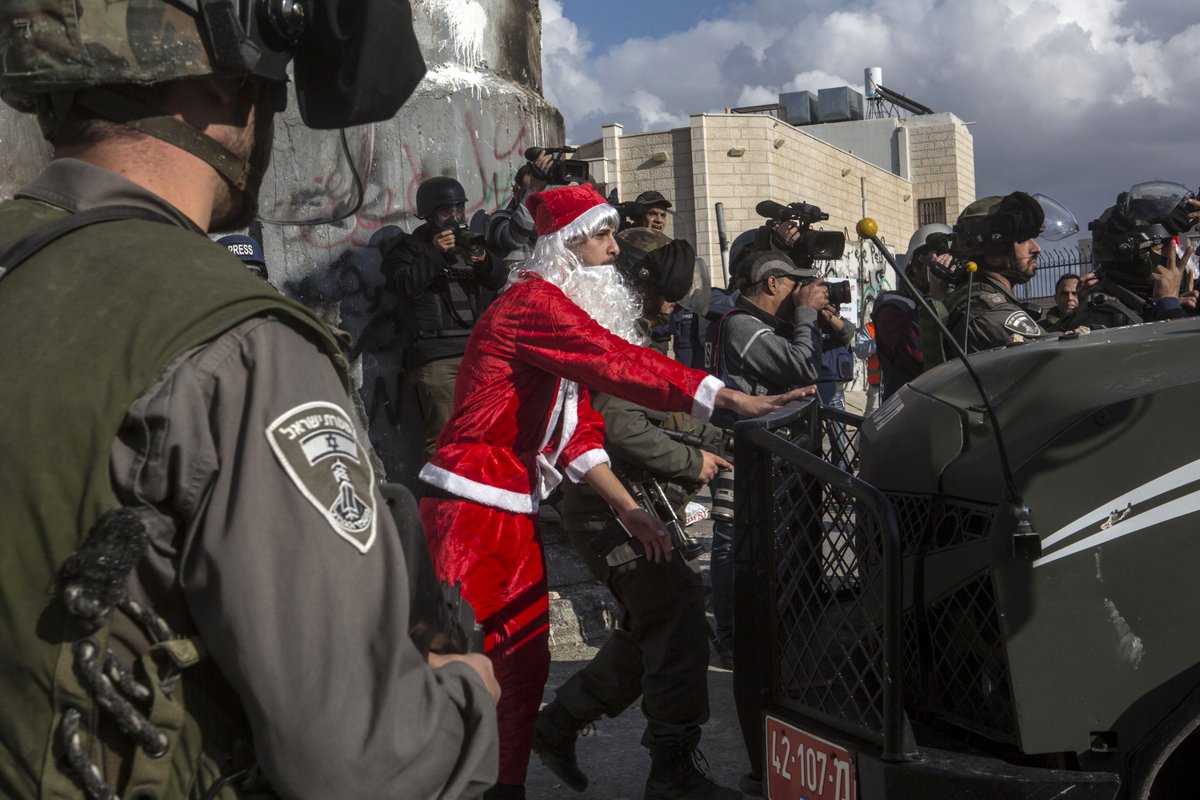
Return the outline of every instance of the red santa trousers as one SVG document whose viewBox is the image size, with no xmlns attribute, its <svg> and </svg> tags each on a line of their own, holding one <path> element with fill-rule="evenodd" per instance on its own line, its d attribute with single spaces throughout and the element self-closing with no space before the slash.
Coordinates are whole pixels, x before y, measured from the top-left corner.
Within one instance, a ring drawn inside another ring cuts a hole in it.
<svg viewBox="0 0 1200 800">
<path fill-rule="evenodd" d="M 499 760 L 499 783 L 520 785 L 525 783 L 534 726 L 550 667 L 548 595 L 541 538 L 532 515 L 510 512 L 465 500 L 425 498 L 420 503 L 421 518 L 439 579 L 462 582 L 463 596 L 471 603 L 485 633 L 485 651 L 492 662 L 502 693 L 497 712 L 500 741 Z"/>
</svg>

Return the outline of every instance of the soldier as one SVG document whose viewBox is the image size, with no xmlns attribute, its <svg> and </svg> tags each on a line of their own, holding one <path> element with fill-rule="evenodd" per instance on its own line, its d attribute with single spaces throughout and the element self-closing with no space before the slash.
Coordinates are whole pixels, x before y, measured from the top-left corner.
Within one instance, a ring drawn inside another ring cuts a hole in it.
<svg viewBox="0 0 1200 800">
<path fill-rule="evenodd" d="M 36 113 L 56 159 L 0 210 L 0 337 L 0 397 L 10 413 L 0 420 L 0 791 L 3 797 L 315 798 L 454 797 L 481 792 L 496 776 L 495 681 L 485 656 L 423 656 L 409 636 L 411 602 L 405 557 L 352 420 L 346 364 L 334 334 L 308 310 L 284 298 L 203 233 L 237 229 L 253 218 L 275 110 L 281 109 L 291 56 L 302 116 L 312 126 L 334 128 L 391 118 L 424 73 L 406 2 L 340 14 L 337 0 L 308 4 L 309 16 L 249 17 L 271 28 L 243 27 L 231 4 L 128 3 L 30 0 L 0 5 L 0 95 L 15 108 Z M 349 23 L 334 36 L 323 27 L 334 18 Z"/>
<path fill-rule="evenodd" d="M 697 770 L 692 758 L 709 712 L 707 686 L 707 627 L 701 578 L 679 551 L 670 562 L 648 562 L 638 544 L 623 529 L 609 505 L 584 484 L 566 486 L 563 507 L 564 527 L 594 576 L 608 586 L 623 610 L 622 623 L 591 661 L 557 690 L 556 699 L 540 711 L 535 727 L 534 752 L 575 791 L 584 791 L 588 781 L 576 763 L 575 742 L 579 729 L 603 714 L 616 718 L 640 696 L 647 723 L 641 743 L 651 751 L 653 763 L 645 791 L 645 798 L 737 798 L 741 793 L 718 786 Z M 680 520 L 687 501 L 722 468 L 731 466 L 725 459 L 697 445 L 703 443 L 718 450 L 728 433 L 674 414 L 669 424 L 689 427 L 691 444 L 683 444 L 660 429 L 668 417 L 602 392 L 591 400 L 605 421 L 605 448 L 613 460 L 613 471 L 627 482 L 643 475 L 660 481 Z M 693 289 L 694 252 L 689 244 L 641 227 L 618 234 L 621 250 L 617 265 L 638 291 L 644 303 L 638 329 L 647 335 L 682 297 Z"/>
<path fill-rule="evenodd" d="M 1059 322 L 1057 330 L 1069 330 L 1080 327 L 1105 328 L 1183 317 L 1186 313 L 1180 302 L 1181 286 L 1195 248 L 1190 245 L 1183 254 L 1176 251 L 1175 237 L 1188 231 L 1200 220 L 1200 203 L 1185 186 L 1164 182 L 1153 182 L 1138 185 L 1118 196 L 1117 203 L 1088 225 L 1093 234 L 1093 256 L 1099 270 L 1082 283 L 1087 295 L 1074 311 Z"/>
<path fill-rule="evenodd" d="M 473 250 L 456 244 L 456 231 L 464 230 L 466 194 L 460 182 L 450 177 L 434 177 L 421 182 L 416 193 L 416 217 L 425 221 L 385 256 L 384 270 L 394 282 L 402 311 L 415 328 L 414 339 L 405 354 L 405 369 L 416 391 L 424 422 L 424 457 L 432 456 L 437 438 L 452 412 L 455 381 L 467 340 L 488 299 L 483 292 L 495 292 L 504 286 L 508 266 L 477 239 Z"/>
<path fill-rule="evenodd" d="M 1053 298 L 1055 305 L 1047 310 L 1043 318 L 1039 320 L 1039 326 L 1048 331 L 1057 330 L 1061 321 L 1071 314 L 1079 305 L 1079 293 L 1081 277 L 1073 272 L 1061 276 L 1056 280 Z"/>
<path fill-rule="evenodd" d="M 950 290 L 945 296 L 944 310 L 947 327 L 968 353 L 1002 346 L 1011 342 L 1040 337 L 1043 333 L 1028 309 L 1012 296 L 1012 287 L 1028 282 L 1036 272 L 1038 255 L 1042 250 L 1036 238 L 1060 239 L 1078 230 L 1068 212 L 1049 198 L 1016 192 L 1005 196 L 984 197 L 966 207 L 955 224 L 953 254 L 956 258 L 973 260 L 979 268 L 971 279 Z M 926 369 L 945 360 L 944 352 L 932 352 L 924 352 Z M 935 299 L 945 288 L 945 284 L 938 278 L 930 277 Z M 1051 225 L 1047 226 L 1046 208 L 1052 208 Z"/>
</svg>

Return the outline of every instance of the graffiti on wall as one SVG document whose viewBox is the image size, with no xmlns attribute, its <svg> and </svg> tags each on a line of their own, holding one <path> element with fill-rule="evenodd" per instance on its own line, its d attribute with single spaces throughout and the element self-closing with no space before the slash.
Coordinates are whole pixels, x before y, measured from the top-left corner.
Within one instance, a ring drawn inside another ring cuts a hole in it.
<svg viewBox="0 0 1200 800">
<path fill-rule="evenodd" d="M 279 257 L 285 268 L 271 273 L 285 275 L 281 288 L 351 335 L 351 354 L 361 359 L 360 391 L 370 425 L 371 439 L 389 475 L 413 474 L 419 454 L 397 429 L 411 433 L 420 427 L 413 394 L 404 387 L 403 353 L 409 335 L 395 310 L 402 305 L 392 288 L 381 247 L 405 235 L 421 223 L 414 216 L 417 186 L 428 177 L 449 174 L 462 182 L 468 198 L 467 218 L 480 211 L 490 213 L 506 205 L 526 148 L 540 144 L 529 131 L 558 128 L 550 109 L 484 103 L 475 97 L 456 97 L 453 110 L 442 106 L 416 120 L 394 120 L 377 126 L 372 168 L 359 209 L 351 216 L 333 224 L 279 227 L 267 226 L 268 258 Z M 343 192 L 348 171 L 332 167 L 306 190 Z M 443 138 L 435 142 L 421 132 L 434 131 Z M 311 198 L 297 197 L 297 202 L 313 202 Z"/>
</svg>

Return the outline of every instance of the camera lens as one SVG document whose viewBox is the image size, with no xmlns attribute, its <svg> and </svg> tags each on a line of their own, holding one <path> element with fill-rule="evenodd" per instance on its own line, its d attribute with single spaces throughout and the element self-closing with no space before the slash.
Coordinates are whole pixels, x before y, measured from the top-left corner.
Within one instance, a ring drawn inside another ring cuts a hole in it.
<svg viewBox="0 0 1200 800">
<path fill-rule="evenodd" d="M 839 281 L 837 282 L 827 282 L 826 285 L 829 303 L 835 305 L 842 305 L 851 303 L 851 293 L 849 281 Z"/>
<path fill-rule="evenodd" d="M 711 485 L 712 499 L 711 517 L 716 521 L 732 523 L 734 518 L 734 470 L 729 468 L 719 470 Z"/>
</svg>

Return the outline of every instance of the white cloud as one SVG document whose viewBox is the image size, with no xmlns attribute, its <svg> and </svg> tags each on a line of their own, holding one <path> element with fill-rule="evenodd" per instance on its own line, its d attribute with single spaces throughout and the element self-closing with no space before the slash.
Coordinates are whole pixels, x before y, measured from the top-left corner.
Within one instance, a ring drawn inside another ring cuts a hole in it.
<svg viewBox="0 0 1200 800">
<path fill-rule="evenodd" d="M 556 106 L 567 120 L 579 118 L 589 111 L 601 107 L 605 96 L 601 83 L 589 74 L 588 58 L 592 45 L 573 22 L 563 17 L 560 0 L 542 0 L 542 48 L 544 93 L 547 99 Z"/>
<path fill-rule="evenodd" d="M 629 133 L 684 125 L 689 114 L 771 102 L 782 92 L 849 84 L 861 89 L 864 67 L 883 67 L 883 84 L 939 111 L 950 111 L 973 123 L 979 193 L 1003 193 L 1017 188 L 1059 195 L 1086 222 L 1128 185 L 1151 176 L 1196 183 L 1200 104 L 1200 5 L 1188 0 L 863 0 L 848 5 L 842 0 L 751 0 L 733 7 L 728 18 L 708 20 L 658 39 L 633 38 L 594 54 L 585 32 L 563 17 L 560 0 L 543 0 L 546 92 L 564 114 L 571 141 L 596 139 L 601 122 L 617 118 Z"/>
</svg>

